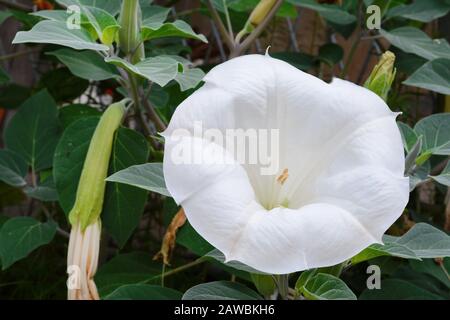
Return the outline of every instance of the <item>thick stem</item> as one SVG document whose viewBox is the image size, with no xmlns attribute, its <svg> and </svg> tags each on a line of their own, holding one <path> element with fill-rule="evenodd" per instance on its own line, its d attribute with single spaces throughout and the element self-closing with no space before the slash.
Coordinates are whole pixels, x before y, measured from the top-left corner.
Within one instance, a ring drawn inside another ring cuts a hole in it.
<svg viewBox="0 0 450 320">
<path fill-rule="evenodd" d="M 275 15 L 279 8 L 282 4 L 284 0 L 278 0 L 274 5 L 270 11 L 262 21 L 250 34 L 241 44 L 235 46 L 234 50 L 231 53 L 229 57 L 230 59 L 236 57 L 240 55 L 248 49 L 251 45 L 259 36 L 269 23 Z"/>
<path fill-rule="evenodd" d="M 288 299 L 289 291 L 289 275 L 287 274 L 285 275 L 276 275 L 274 276 L 276 284 L 277 285 L 280 296 L 285 300 Z"/>
<path fill-rule="evenodd" d="M 234 50 L 235 46 L 235 44 L 232 38 L 232 35 L 229 34 L 226 29 L 220 17 L 211 0 L 206 0 L 206 4 L 217 27 L 224 41 L 228 47 L 230 51 Z"/>
</svg>

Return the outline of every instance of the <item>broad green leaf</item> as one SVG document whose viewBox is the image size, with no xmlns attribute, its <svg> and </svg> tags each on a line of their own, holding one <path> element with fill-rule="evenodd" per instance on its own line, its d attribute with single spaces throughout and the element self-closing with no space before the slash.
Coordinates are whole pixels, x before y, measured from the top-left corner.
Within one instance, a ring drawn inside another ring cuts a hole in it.
<svg viewBox="0 0 450 320">
<path fill-rule="evenodd" d="M 240 262 L 236 261 L 233 261 L 225 262 L 225 257 L 223 253 L 216 249 L 213 249 L 213 250 L 207 253 L 204 257 L 208 258 L 212 258 L 222 263 L 226 266 L 239 270 L 255 274 L 266 275 L 266 273 L 257 270 Z"/>
<path fill-rule="evenodd" d="M 208 43 L 207 39 L 204 35 L 195 33 L 189 24 L 182 20 L 177 20 L 173 22 L 159 23 L 149 23 L 147 24 L 143 23 L 141 31 L 142 39 L 145 41 L 159 38 L 168 37 L 176 37 L 189 38 L 199 40 L 203 42 Z"/>
<path fill-rule="evenodd" d="M 4 136 L 7 148 L 17 153 L 23 157 L 33 170 L 38 171 L 51 167 L 53 154 L 60 135 L 59 122 L 57 116 L 57 107 L 53 99 L 45 89 L 28 99 L 19 109 L 9 123 L 5 131 Z"/>
<path fill-rule="evenodd" d="M 161 263 L 154 261 L 149 253 L 133 252 L 115 256 L 115 257 L 100 267 L 95 277 L 95 281 L 99 291 L 100 296 L 104 297 L 123 285 L 149 283 L 154 284 L 160 282 L 161 274 Z"/>
<path fill-rule="evenodd" d="M 89 81 L 78 77 L 73 75 L 68 68 L 63 67 L 51 70 L 45 73 L 41 78 L 37 86 L 38 89 L 47 89 L 51 96 L 59 103 L 63 103 L 70 102 L 85 93 L 89 86 Z"/>
<path fill-rule="evenodd" d="M 432 60 L 440 58 L 445 58 L 450 59 L 450 46 L 445 39 L 432 39 L 425 33 L 418 28 L 410 27 L 401 27 L 390 31 L 380 30 L 380 34 L 384 37 L 394 46 L 408 53 L 412 53 L 429 60 Z"/>
<path fill-rule="evenodd" d="M 117 69 L 110 64 L 106 63 L 100 55 L 92 51 L 77 51 L 65 48 L 47 53 L 50 55 L 56 56 L 62 63 L 66 65 L 73 74 L 84 79 L 98 81 L 118 77 Z"/>
<path fill-rule="evenodd" d="M 177 61 L 169 57 L 160 57 L 148 58 L 134 65 L 123 59 L 116 57 L 106 58 L 105 61 L 125 69 L 126 70 L 149 80 L 156 83 L 162 87 L 172 80 L 176 78 L 181 67 L 182 70 L 182 65 Z"/>
<path fill-rule="evenodd" d="M 432 179 L 443 185 L 450 187 L 450 161 L 449 161 L 446 166 L 441 173 L 437 176 L 431 176 Z"/>
<path fill-rule="evenodd" d="M 407 281 L 400 279 L 386 279 L 381 282 L 381 289 L 377 290 L 372 290 L 366 289 L 361 295 L 358 299 L 365 300 L 442 300 L 443 298 L 427 290 Z"/>
<path fill-rule="evenodd" d="M 59 199 L 59 203 L 66 214 L 71 210 L 75 201 L 78 182 L 89 146 L 90 141 L 97 125 L 99 120 L 99 117 L 89 117 L 79 119 L 70 125 L 64 132 L 57 146 L 54 154 L 53 169 L 53 175 Z"/>
<path fill-rule="evenodd" d="M 314 58 L 311 56 L 306 54 L 294 52 L 277 52 L 270 55 L 274 58 L 276 58 L 282 60 L 301 70 L 306 71 L 312 67 L 314 66 Z"/>
<path fill-rule="evenodd" d="M 107 183 L 102 218 L 103 224 L 112 235 L 120 247 L 124 245 L 138 224 L 142 215 L 147 198 L 147 191 L 128 185 L 116 183 Z M 147 161 L 149 152 L 148 144 L 144 136 L 136 131 L 124 128 L 120 128 L 117 132 L 111 156 L 109 173 L 113 173 L 134 165 L 141 164 Z"/>
<path fill-rule="evenodd" d="M 0 230 L 0 255 L 3 270 L 5 270 L 17 261 L 23 259 L 35 249 L 50 242 L 53 238 L 56 232 L 56 225 L 52 220 L 46 223 L 42 223 L 30 217 L 19 217 L 15 218 L 12 218 L 4 223 Z"/>
<path fill-rule="evenodd" d="M 179 72 L 175 78 L 175 80 L 180 86 L 181 91 L 185 91 L 197 87 L 202 80 L 205 74 L 201 69 L 192 67 L 192 62 L 182 57 L 175 55 L 165 55 L 161 57 L 168 57 L 173 59 L 179 62 L 183 66 L 183 70 Z"/>
<path fill-rule="evenodd" d="M 354 294 L 342 280 L 334 276 L 327 274 L 319 273 L 309 278 L 306 282 L 305 285 L 299 288 L 301 293 L 309 300 L 356 300 L 356 296 Z"/>
<path fill-rule="evenodd" d="M 429 179 L 429 176 L 431 169 L 430 161 L 426 161 L 425 163 L 421 165 L 417 168 L 409 175 L 410 181 L 410 192 L 416 188 L 419 184 L 424 182 Z"/>
<path fill-rule="evenodd" d="M 63 127 L 66 128 L 71 124 L 79 119 L 91 116 L 95 116 L 99 117 L 102 113 L 98 110 L 88 105 L 80 104 L 75 104 L 66 106 L 59 110 L 59 118 Z"/>
<path fill-rule="evenodd" d="M 450 256 L 450 237 L 445 233 L 426 223 L 417 223 L 414 227 L 401 237 L 397 237 L 385 235 L 383 238 L 384 245 L 376 244 L 370 246 L 354 257 L 351 260 L 353 264 L 372 259 L 381 256 L 391 256 L 409 259 L 414 259 L 419 260 L 423 258 L 429 258 L 446 257 Z"/>
<path fill-rule="evenodd" d="M 182 293 L 173 289 L 168 288 L 155 285 L 138 284 L 134 285 L 126 285 L 118 288 L 110 294 L 103 299 L 107 300 L 180 300 L 182 296 Z"/>
<path fill-rule="evenodd" d="M 85 6 L 81 6 L 81 11 L 87 18 L 90 24 L 95 31 L 97 35 L 101 42 L 107 45 L 111 45 L 114 41 L 117 33 L 120 27 L 115 18 L 106 11 L 102 9 L 95 7 L 88 6 L 84 5 Z"/>
<path fill-rule="evenodd" d="M 239 283 L 226 281 L 216 281 L 212 282 L 200 284 L 191 288 L 185 292 L 182 298 L 184 300 L 261 300 L 262 298 L 254 291 Z"/>
<path fill-rule="evenodd" d="M 30 13 L 30 15 L 31 15 L 43 18 L 49 20 L 66 23 L 67 20 L 69 19 L 70 15 L 66 10 L 41 10 L 34 12 Z"/>
<path fill-rule="evenodd" d="M 342 60 L 344 56 L 344 52 L 341 46 L 338 45 L 333 43 L 328 43 L 322 46 L 321 46 L 319 50 L 319 54 L 318 58 L 326 63 L 331 66 L 332 66 Z"/>
<path fill-rule="evenodd" d="M 83 29 L 68 29 L 66 23 L 57 21 L 44 20 L 38 23 L 29 31 L 22 31 L 17 33 L 12 43 L 14 44 L 23 43 L 44 43 L 55 44 L 70 47 L 74 49 L 81 50 L 88 49 L 98 51 L 109 51 L 108 47 L 102 44 L 99 44 L 92 40 L 88 32 Z"/>
<path fill-rule="evenodd" d="M 162 163 L 149 163 L 145 164 L 132 166 L 117 172 L 107 178 L 106 181 L 115 182 L 137 187 L 145 190 L 158 193 L 169 197 L 171 196 L 166 187 L 164 179 L 163 172 Z"/>
<path fill-rule="evenodd" d="M 35 187 L 27 187 L 23 190 L 29 197 L 43 201 L 49 202 L 58 200 L 58 194 L 52 177 L 50 177 L 40 184 Z"/>
<path fill-rule="evenodd" d="M 397 124 L 400 130 L 404 147 L 407 153 L 409 153 L 417 142 L 418 137 L 416 133 L 408 124 L 398 121 Z"/>
<path fill-rule="evenodd" d="M 446 288 L 450 290 L 450 280 L 448 276 L 450 269 L 450 258 L 445 258 L 442 263 L 442 266 L 439 266 L 437 262 L 433 259 L 425 259 L 422 261 L 412 260 L 408 262 L 410 266 L 414 271 L 422 273 L 427 274 L 434 278 L 443 284 Z M 447 292 L 450 294 L 450 291 Z"/>
<path fill-rule="evenodd" d="M 197 68 L 184 68 L 183 72 L 179 72 L 175 78 L 175 80 L 180 86 L 181 91 L 185 91 L 196 87 L 202 80 L 205 75 L 205 74 L 201 69 Z"/>
<path fill-rule="evenodd" d="M 351 24 L 356 22 L 356 17 L 344 10 L 340 7 L 336 5 L 322 4 L 317 3 L 315 0 L 288 0 L 288 2 L 300 7 L 310 9 L 318 12 L 322 17 L 331 22 L 340 25 L 344 25 Z"/>
<path fill-rule="evenodd" d="M 11 186 L 18 187 L 22 187 L 26 185 L 25 177 L 27 173 L 28 166 L 24 159 L 19 155 L 14 152 L 7 150 L 0 150 L 0 180 L 7 184 Z"/>
<path fill-rule="evenodd" d="M 437 92 L 446 95 L 450 95 L 450 59 L 442 59 L 436 59 L 425 64 L 417 70 L 405 81 L 402 83 L 404 84 L 421 88 Z"/>
<path fill-rule="evenodd" d="M 57 0 L 56 2 L 65 7 L 67 7 L 71 5 L 76 5 L 79 3 L 83 4 L 82 5 L 94 7 L 102 9 L 106 11 L 113 16 L 117 15 L 119 13 L 121 6 L 121 0 Z"/>
<path fill-rule="evenodd" d="M 21 105 L 30 97 L 31 93 L 31 89 L 14 83 L 11 83 L 0 86 L 0 106 L 5 109 L 16 109 Z"/>
<path fill-rule="evenodd" d="M 102 44 L 110 45 L 114 40 L 116 34 L 120 27 L 114 17 L 104 10 L 90 6 L 82 6 L 75 4 L 81 8 L 80 17 L 80 22 L 81 26 L 92 32 L 92 37 L 101 39 Z M 72 14 L 64 10 L 43 10 L 32 13 L 33 16 L 37 16 L 46 19 L 66 24 Z M 74 0 L 72 1 L 75 3 L 78 1 Z"/>
<path fill-rule="evenodd" d="M 10 82 L 10 78 L 8 74 L 6 72 L 1 66 L 0 69 L 0 85 L 6 84 L 6 83 Z"/>
<path fill-rule="evenodd" d="M 308 281 L 310 279 L 316 275 L 318 270 L 319 269 L 309 269 L 311 270 L 306 270 L 302 272 L 297 280 L 295 286 L 295 290 L 298 292 L 296 293 L 301 293 L 301 292 Z"/>
<path fill-rule="evenodd" d="M 446 2 L 442 0 L 415 0 L 414 2 L 408 5 L 403 5 L 397 6 L 389 10 L 386 15 L 388 18 L 399 17 L 420 21 L 426 23 L 444 16 L 450 11 L 450 2 Z"/>
<path fill-rule="evenodd" d="M 436 155 L 450 155 L 450 113 L 443 113 L 439 114 L 434 114 L 423 119 L 422 119 L 415 125 L 414 130 L 418 135 L 422 135 L 423 137 L 422 153 L 429 152 Z"/>
<path fill-rule="evenodd" d="M 162 24 L 166 20 L 168 15 L 170 11 L 170 8 L 163 7 L 155 5 L 151 5 L 149 6 L 142 6 L 141 10 L 142 12 L 142 25 L 151 25 Z"/>
</svg>

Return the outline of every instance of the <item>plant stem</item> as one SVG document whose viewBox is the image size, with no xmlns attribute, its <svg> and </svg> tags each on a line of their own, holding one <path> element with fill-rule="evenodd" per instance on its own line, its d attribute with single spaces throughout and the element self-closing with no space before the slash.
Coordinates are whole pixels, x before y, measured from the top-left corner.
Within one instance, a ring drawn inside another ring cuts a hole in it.
<svg viewBox="0 0 450 320">
<path fill-rule="evenodd" d="M 227 22 L 228 32 L 228 33 L 232 39 L 233 37 L 233 30 L 229 13 L 228 7 L 226 1 L 227 0 L 222 0 L 223 6 L 224 6 L 226 22 Z"/>
<path fill-rule="evenodd" d="M 270 11 L 263 20 L 251 33 L 241 44 L 235 46 L 230 55 L 229 58 L 233 58 L 238 56 L 240 55 L 248 49 L 255 40 L 262 32 L 275 15 L 277 11 L 283 2 L 283 0 L 278 0 L 274 5 Z"/>
<path fill-rule="evenodd" d="M 217 27 L 219 32 L 221 35 L 224 41 L 228 47 L 230 51 L 234 50 L 235 46 L 235 44 L 232 38 L 232 37 L 227 31 L 220 17 L 211 0 L 206 0 L 206 4 Z"/>
<path fill-rule="evenodd" d="M 171 270 L 167 272 L 165 272 L 165 267 L 163 267 L 163 271 L 164 270 L 161 276 L 163 278 L 170 276 L 188 269 L 201 264 L 207 261 L 208 260 L 200 258 L 198 259 L 193 261 L 177 268 Z M 149 279 L 142 282 L 145 283 L 146 283 L 155 279 L 153 278 L 151 279 Z M 164 284 L 164 280 L 162 279 L 161 278 L 161 283 Z"/>
<path fill-rule="evenodd" d="M 289 292 L 289 284 L 288 279 L 289 281 L 289 275 L 287 274 L 285 275 L 276 275 L 274 276 L 276 285 L 277 285 L 279 293 L 284 300 L 285 300 L 288 298 Z"/>
</svg>

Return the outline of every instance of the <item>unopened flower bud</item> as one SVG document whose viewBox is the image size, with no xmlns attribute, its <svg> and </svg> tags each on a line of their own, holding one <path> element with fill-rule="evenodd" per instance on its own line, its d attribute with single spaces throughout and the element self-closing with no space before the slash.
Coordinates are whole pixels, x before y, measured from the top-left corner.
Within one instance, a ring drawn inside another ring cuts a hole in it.
<svg viewBox="0 0 450 320">
<path fill-rule="evenodd" d="M 378 95 L 384 100 L 386 101 L 387 97 L 396 74 L 396 69 L 394 68 L 395 56 L 392 52 L 386 51 L 381 57 L 380 61 L 378 63 L 374 68 L 371 74 L 364 84 L 364 86 Z"/>
</svg>

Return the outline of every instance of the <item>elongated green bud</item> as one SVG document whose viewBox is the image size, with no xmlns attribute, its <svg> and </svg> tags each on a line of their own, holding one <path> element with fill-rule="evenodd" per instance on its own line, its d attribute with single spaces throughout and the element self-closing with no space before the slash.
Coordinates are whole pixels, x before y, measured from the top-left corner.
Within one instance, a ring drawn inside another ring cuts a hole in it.
<svg viewBox="0 0 450 320">
<path fill-rule="evenodd" d="M 107 175 L 110 157 L 113 143 L 114 133 L 119 126 L 125 113 L 125 106 L 129 99 L 126 99 L 118 103 L 112 104 L 103 114 L 96 128 L 90 143 L 87 155 L 84 164 L 79 182 L 74 206 L 69 214 L 69 220 L 73 227 L 77 223 L 79 223 L 83 232 L 90 225 L 94 223 L 98 220 L 102 209 L 106 182 L 105 181 Z"/>
<path fill-rule="evenodd" d="M 123 0 L 120 14 L 119 19 L 119 23 L 121 27 L 119 34 L 119 46 L 121 50 L 125 54 L 131 54 L 133 60 L 137 62 L 142 58 L 141 56 L 143 53 L 143 46 L 140 35 L 140 31 L 142 22 L 142 16 L 140 7 L 139 0 Z"/>
<path fill-rule="evenodd" d="M 275 4 L 277 0 L 261 0 L 252 12 L 249 18 L 250 23 L 255 27 L 259 25 L 264 19 L 270 11 Z"/>
<path fill-rule="evenodd" d="M 386 51 L 381 57 L 380 61 L 378 63 L 374 68 L 371 74 L 364 84 L 364 86 L 378 95 L 384 100 L 386 101 L 389 92 L 394 79 L 396 75 L 396 69 L 394 68 L 395 56 L 392 52 Z"/>
</svg>

